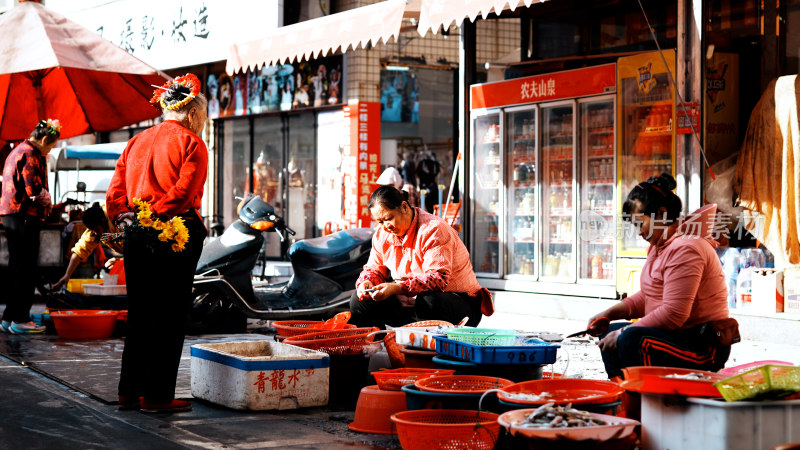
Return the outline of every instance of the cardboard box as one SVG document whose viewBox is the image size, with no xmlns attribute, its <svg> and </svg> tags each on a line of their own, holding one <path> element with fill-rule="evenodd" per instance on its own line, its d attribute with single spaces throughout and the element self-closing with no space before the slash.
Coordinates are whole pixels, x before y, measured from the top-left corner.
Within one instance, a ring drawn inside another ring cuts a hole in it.
<svg viewBox="0 0 800 450">
<path fill-rule="evenodd" d="M 749 401 L 731 402 L 709 399 L 688 397 L 684 402 L 676 402 L 661 395 L 642 394 L 641 416 L 642 432 L 642 448 L 654 450 L 679 449 L 684 450 L 743 450 L 770 449 L 781 444 L 797 441 L 797 430 L 800 430 L 800 400 L 769 401 L 753 402 Z"/>
<path fill-rule="evenodd" d="M 328 354 L 291 345 L 267 341 L 247 341 L 215 344 L 198 344 L 191 346 L 191 391 L 193 396 L 234 409 L 243 410 L 281 410 L 324 405 L 328 404 L 330 361 Z"/>
<path fill-rule="evenodd" d="M 752 276 L 751 299 L 750 310 L 754 312 L 767 313 L 784 312 L 784 272 L 770 268 L 758 268 L 753 271 Z"/>
<path fill-rule="evenodd" d="M 789 313 L 800 314 L 800 268 L 796 267 L 787 267 L 784 271 L 784 312 Z"/>
</svg>

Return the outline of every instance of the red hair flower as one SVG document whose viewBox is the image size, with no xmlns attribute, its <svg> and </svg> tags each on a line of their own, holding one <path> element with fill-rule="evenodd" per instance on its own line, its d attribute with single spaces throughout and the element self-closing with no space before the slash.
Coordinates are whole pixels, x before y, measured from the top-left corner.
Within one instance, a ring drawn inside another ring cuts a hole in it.
<svg viewBox="0 0 800 450">
<path fill-rule="evenodd" d="M 189 73 L 187 74 L 169 81 L 154 91 L 153 96 L 150 100 L 151 103 L 157 103 L 164 109 L 173 110 L 177 110 L 183 107 L 187 104 L 199 94 L 201 89 L 201 83 L 199 79 L 196 75 Z M 180 101 L 173 104 L 168 104 L 164 101 L 163 96 L 167 90 L 171 88 L 174 84 L 179 84 L 190 89 L 190 93 L 184 94 L 184 98 Z"/>
</svg>

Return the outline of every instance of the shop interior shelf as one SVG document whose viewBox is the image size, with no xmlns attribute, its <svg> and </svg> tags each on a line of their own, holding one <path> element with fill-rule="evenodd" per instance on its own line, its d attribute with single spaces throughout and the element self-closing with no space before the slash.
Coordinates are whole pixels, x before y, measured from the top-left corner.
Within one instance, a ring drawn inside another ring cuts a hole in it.
<svg viewBox="0 0 800 450">
<path fill-rule="evenodd" d="M 590 128 L 588 129 L 589 133 L 594 134 L 609 134 L 613 133 L 614 130 L 612 126 L 608 126 L 610 127 Z"/>
</svg>

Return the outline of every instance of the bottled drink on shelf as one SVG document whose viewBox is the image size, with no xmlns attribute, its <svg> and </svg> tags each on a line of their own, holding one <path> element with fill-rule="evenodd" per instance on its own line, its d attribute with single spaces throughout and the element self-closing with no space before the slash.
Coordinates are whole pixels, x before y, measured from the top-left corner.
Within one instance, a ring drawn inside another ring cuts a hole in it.
<svg viewBox="0 0 800 450">
<path fill-rule="evenodd" d="M 590 271 L 590 277 L 593 279 L 599 279 L 603 278 L 603 272 L 602 265 L 603 261 L 601 256 L 599 253 L 595 253 L 591 258 Z"/>
</svg>

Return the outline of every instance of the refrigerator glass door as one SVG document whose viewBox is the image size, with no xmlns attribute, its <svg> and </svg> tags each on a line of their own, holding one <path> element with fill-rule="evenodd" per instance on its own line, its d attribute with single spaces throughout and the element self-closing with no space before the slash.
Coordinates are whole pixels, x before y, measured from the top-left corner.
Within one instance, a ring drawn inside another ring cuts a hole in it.
<svg viewBox="0 0 800 450">
<path fill-rule="evenodd" d="M 620 210 L 629 192 L 640 182 L 663 173 L 673 174 L 673 158 L 675 145 L 674 108 L 673 87 L 666 69 L 658 56 L 645 54 L 621 59 L 618 68 L 619 79 L 618 88 L 620 116 L 619 124 L 619 153 L 620 163 L 619 186 Z M 632 256 L 645 256 L 648 243 L 638 235 L 638 231 L 626 220 L 622 220 L 618 254 Z M 674 61 L 674 52 L 665 52 L 666 61 Z"/>
<path fill-rule="evenodd" d="M 545 221 L 542 228 L 542 255 L 541 273 L 542 277 L 556 279 L 560 281 L 575 281 L 576 231 L 575 227 L 574 176 L 575 161 L 574 156 L 574 103 L 570 102 L 543 107 L 541 111 L 542 121 L 542 195 L 541 216 Z"/>
<path fill-rule="evenodd" d="M 528 107 L 524 109 L 517 109 L 507 112 L 505 120 L 506 128 L 506 140 L 508 151 L 507 178 L 508 192 L 507 203 L 508 235 L 506 248 L 508 253 L 506 273 L 510 275 L 520 275 L 532 278 L 536 276 L 536 256 L 538 220 L 536 163 L 537 153 L 537 124 L 535 107 Z"/>
<path fill-rule="evenodd" d="M 501 155 L 501 116 L 499 112 L 491 112 L 486 114 L 474 116 L 473 129 L 473 160 L 475 181 L 473 185 L 474 217 L 471 258 L 476 272 L 496 276 L 500 275 L 502 257 L 500 244 L 502 238 L 501 233 L 503 229 L 502 210 L 503 162 Z"/>
<path fill-rule="evenodd" d="M 615 277 L 614 262 L 614 246 L 616 227 L 614 202 L 616 181 L 615 172 L 614 98 L 580 102 L 580 151 L 582 156 L 581 201 L 579 221 L 580 227 L 578 236 L 579 244 L 579 278 L 602 282 L 613 282 Z"/>
</svg>

